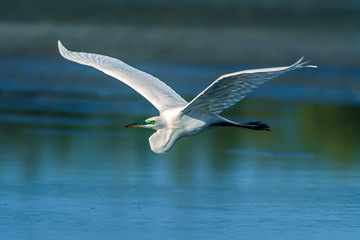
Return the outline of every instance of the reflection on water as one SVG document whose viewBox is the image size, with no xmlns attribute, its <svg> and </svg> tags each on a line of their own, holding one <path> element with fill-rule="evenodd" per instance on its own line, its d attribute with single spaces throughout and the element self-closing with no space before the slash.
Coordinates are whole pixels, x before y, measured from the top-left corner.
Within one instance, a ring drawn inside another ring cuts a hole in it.
<svg viewBox="0 0 360 240">
<path fill-rule="evenodd" d="M 157 113 L 144 100 L 122 85 L 88 69 L 72 70 L 57 72 L 51 85 L 48 78 L 36 73 L 35 68 L 23 75 L 4 71 L 0 81 L 0 223 L 2 239 L 79 239 L 180 239 L 186 237 L 197 239 L 237 239 L 241 236 L 246 239 L 356 239 L 360 234 L 360 173 L 360 109 L 353 95 L 341 104 L 349 103 L 353 105 L 339 105 L 330 100 L 325 104 L 287 101 L 306 92 L 294 86 L 277 89 L 276 85 L 259 89 L 260 94 L 256 94 L 223 114 L 239 121 L 263 120 L 273 128 L 271 132 L 260 132 L 243 129 L 219 128 L 195 136 L 182 139 L 165 155 L 157 155 L 151 152 L 148 141 L 151 131 L 144 129 L 123 129 L 127 124 L 144 119 Z M 167 82 L 186 96 L 193 96 L 209 83 L 188 79 L 183 81 Z M 209 71 L 199 71 L 211 79 Z"/>
</svg>

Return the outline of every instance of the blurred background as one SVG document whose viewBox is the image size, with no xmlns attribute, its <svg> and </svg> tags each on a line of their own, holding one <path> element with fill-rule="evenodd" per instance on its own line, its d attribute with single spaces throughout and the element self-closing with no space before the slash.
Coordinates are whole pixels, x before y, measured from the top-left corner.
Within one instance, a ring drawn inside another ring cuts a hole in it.
<svg viewBox="0 0 360 240">
<path fill-rule="evenodd" d="M 360 2 L 355 0 L 308 0 L 296 1 L 274 0 L 243 1 L 183 0 L 114 0 L 6 1 L 0 7 L 0 229 L 3 239 L 102 239 L 180 239 L 185 237 L 195 239 L 235 239 L 242 235 L 245 239 L 354 239 L 360 236 L 360 42 Z M 152 133 L 143 129 L 125 130 L 123 126 L 158 114 L 151 104 L 125 85 L 93 69 L 62 59 L 58 53 L 57 39 L 71 50 L 99 53 L 118 58 L 161 79 L 189 101 L 222 74 L 252 68 L 290 65 L 302 56 L 320 68 L 297 70 L 266 83 L 239 104 L 224 112 L 223 116 L 239 121 L 263 120 L 273 128 L 271 132 L 259 132 L 237 129 L 219 128 L 194 137 L 182 139 L 165 156 L 151 153 L 147 139 Z"/>
</svg>

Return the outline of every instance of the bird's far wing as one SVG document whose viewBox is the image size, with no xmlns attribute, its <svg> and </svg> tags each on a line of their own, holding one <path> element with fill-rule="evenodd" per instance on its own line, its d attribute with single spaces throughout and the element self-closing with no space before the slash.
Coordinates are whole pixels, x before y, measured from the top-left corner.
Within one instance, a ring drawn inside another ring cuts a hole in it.
<svg viewBox="0 0 360 240">
<path fill-rule="evenodd" d="M 167 85 L 158 79 L 151 75 L 132 67 L 117 59 L 106 56 L 96 54 L 81 52 L 71 52 L 64 47 L 60 41 L 58 41 L 59 53 L 65 58 L 71 61 L 90 66 L 95 68 L 123 82 L 132 88 L 144 97 L 151 103 L 161 112 L 169 107 L 184 106 L 188 103 L 183 98 Z"/>
<path fill-rule="evenodd" d="M 298 61 L 291 65 L 286 67 L 279 67 L 248 70 L 227 74 L 222 76 L 217 79 L 209 86 L 184 107 L 182 111 L 185 113 L 198 112 L 200 111 L 213 114 L 219 114 L 224 110 L 232 106 L 241 100 L 250 92 L 259 85 L 286 72 L 303 67 L 315 67 L 317 66 L 307 65 L 307 62 L 302 62 L 303 57 L 298 60 Z"/>
</svg>

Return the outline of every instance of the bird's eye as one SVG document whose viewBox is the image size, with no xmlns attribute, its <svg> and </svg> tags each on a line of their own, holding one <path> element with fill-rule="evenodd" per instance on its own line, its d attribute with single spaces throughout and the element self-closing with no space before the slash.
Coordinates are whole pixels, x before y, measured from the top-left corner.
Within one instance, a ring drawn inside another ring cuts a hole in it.
<svg viewBox="0 0 360 240">
<path fill-rule="evenodd" d="M 145 121 L 147 124 L 151 124 L 154 125 L 155 124 L 155 120 L 147 120 Z"/>
</svg>

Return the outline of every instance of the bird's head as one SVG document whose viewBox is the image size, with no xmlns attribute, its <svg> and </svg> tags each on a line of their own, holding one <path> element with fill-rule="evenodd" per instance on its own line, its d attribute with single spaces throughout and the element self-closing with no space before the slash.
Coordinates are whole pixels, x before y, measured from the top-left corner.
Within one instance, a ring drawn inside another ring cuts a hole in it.
<svg viewBox="0 0 360 240">
<path fill-rule="evenodd" d="M 159 128 L 160 124 L 160 118 L 158 117 L 151 117 L 141 122 L 130 124 L 125 126 L 125 128 L 146 128 L 155 129 L 155 130 Z"/>
</svg>

